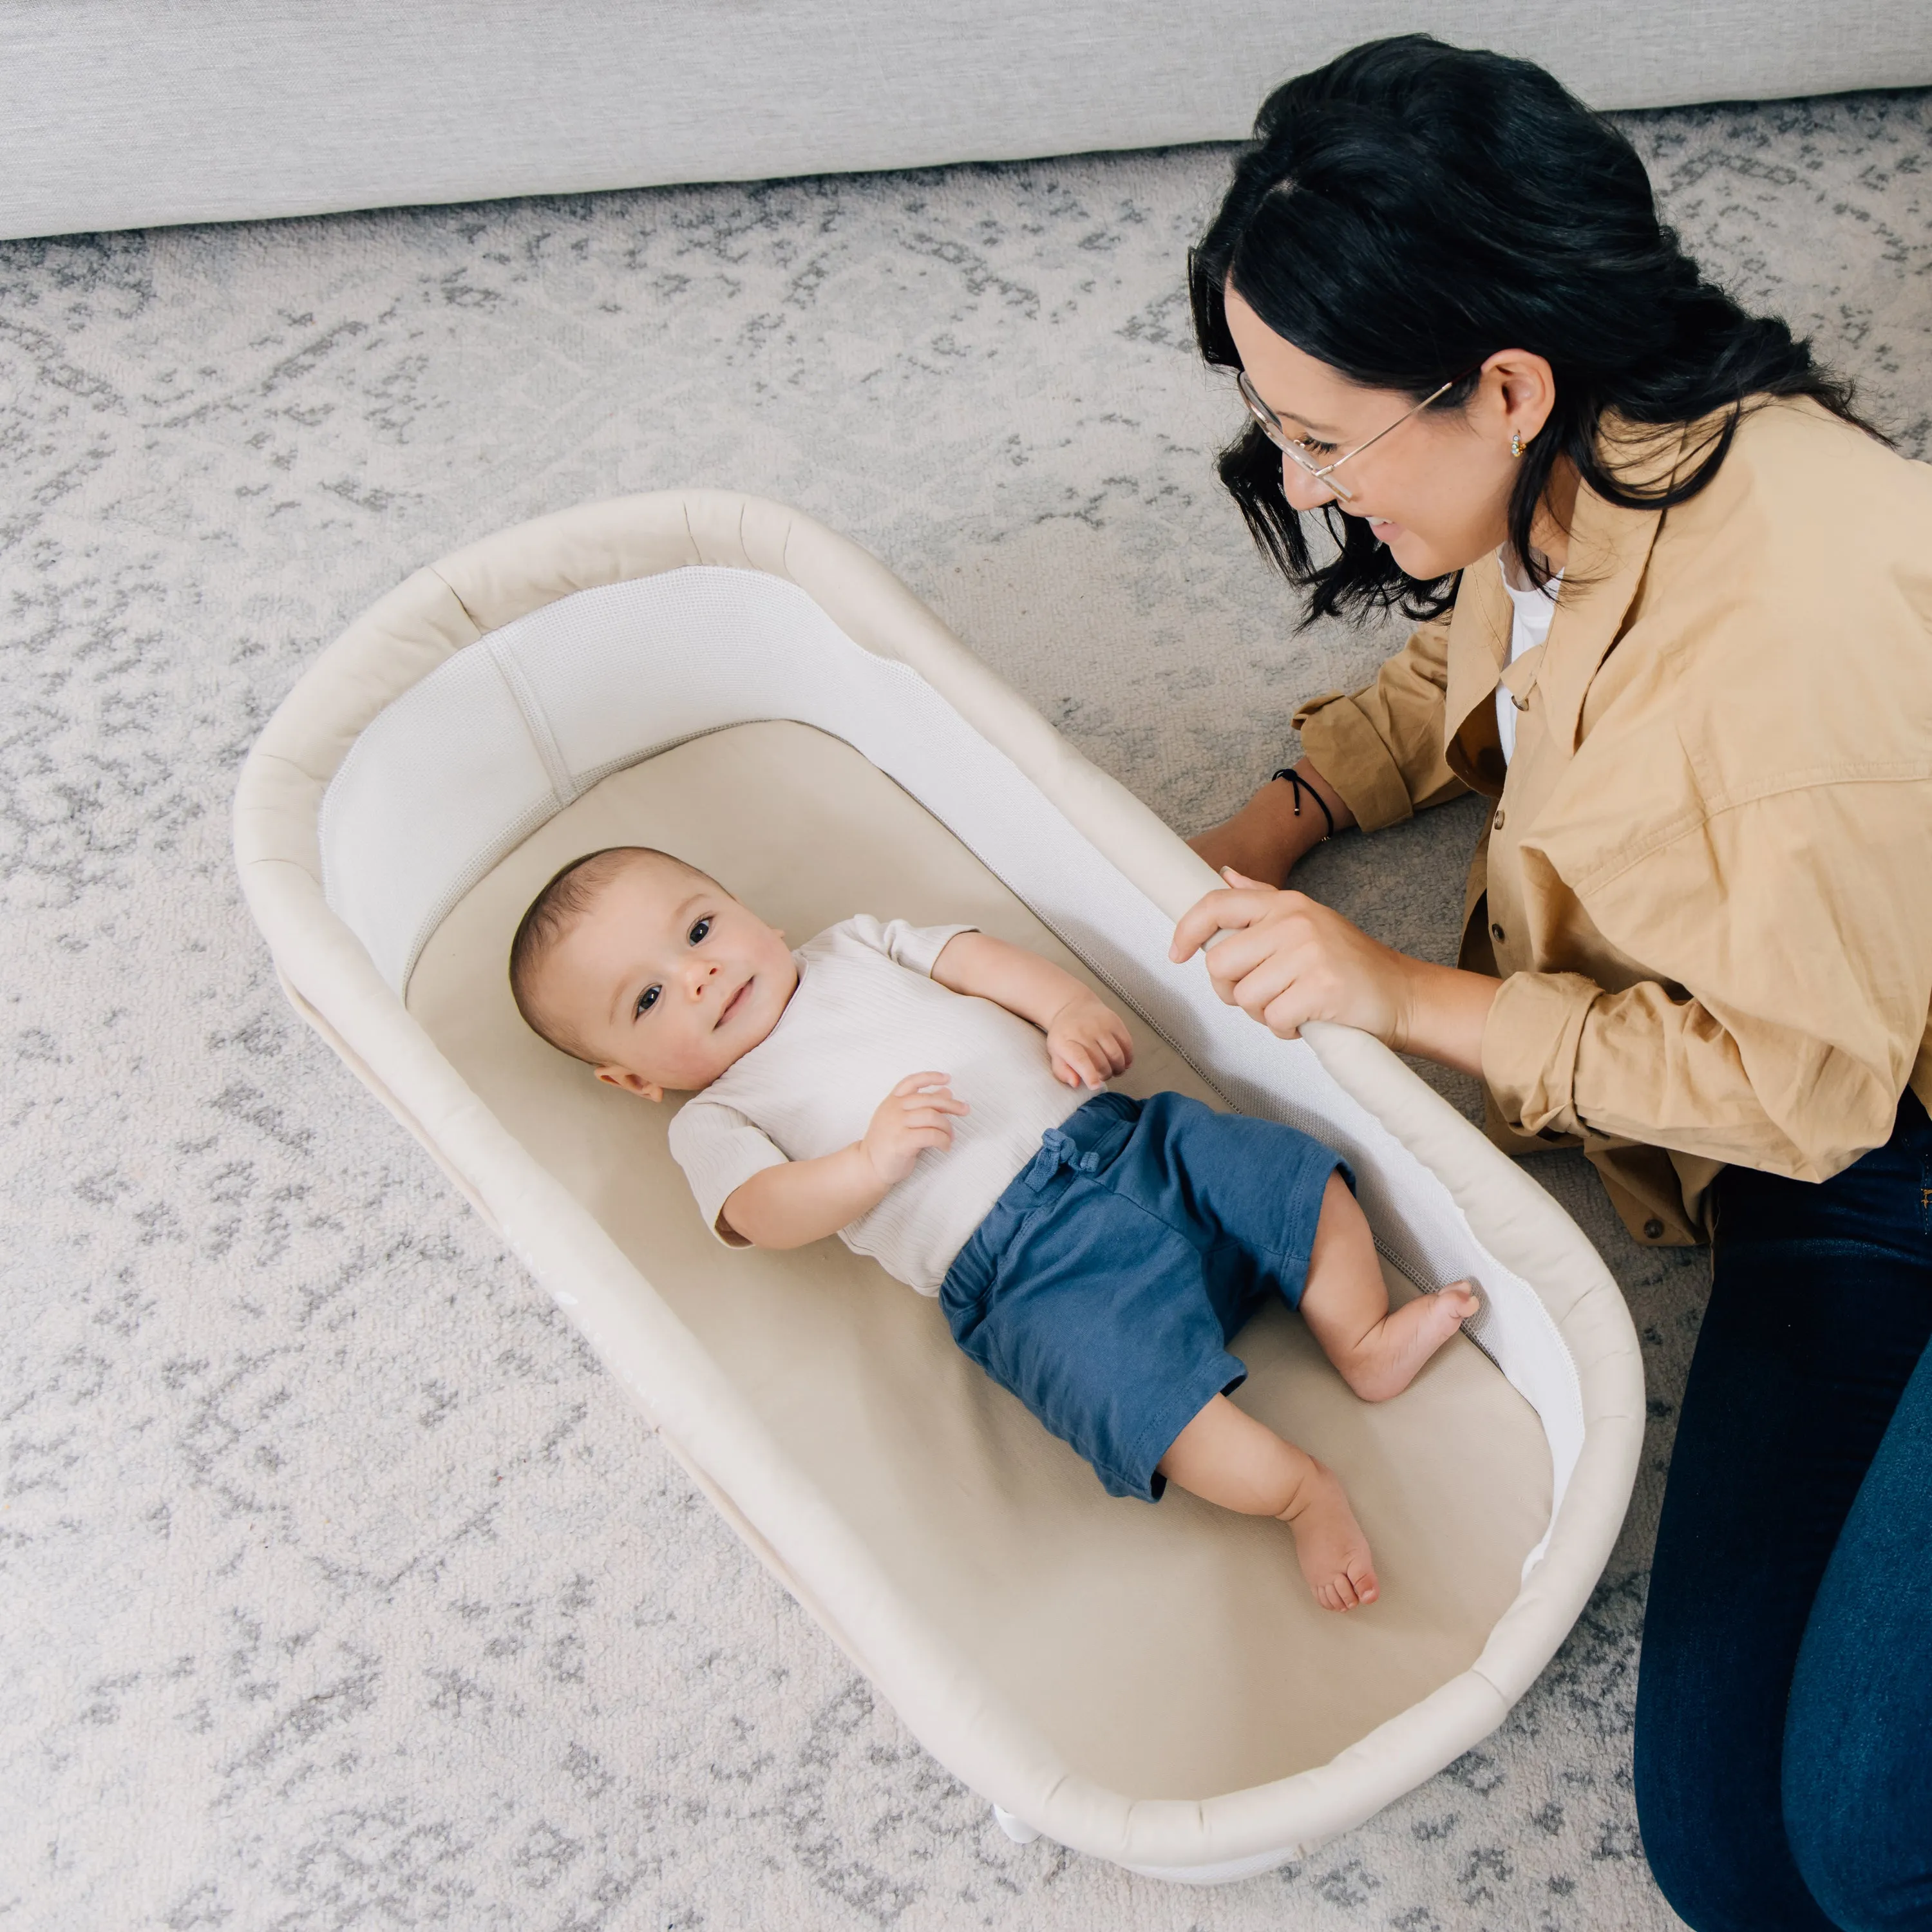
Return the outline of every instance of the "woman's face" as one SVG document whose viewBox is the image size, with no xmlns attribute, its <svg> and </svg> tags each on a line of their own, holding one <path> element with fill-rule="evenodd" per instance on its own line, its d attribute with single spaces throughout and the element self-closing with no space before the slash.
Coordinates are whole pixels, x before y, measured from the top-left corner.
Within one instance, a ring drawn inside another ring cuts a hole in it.
<svg viewBox="0 0 1932 1932">
<path fill-rule="evenodd" d="M 1292 437 L 1306 438 L 1305 454 L 1318 468 L 1401 424 L 1337 471 L 1334 480 L 1352 494 L 1341 506 L 1348 514 L 1363 518 L 1408 576 L 1427 582 L 1469 566 L 1500 546 L 1507 536 L 1507 508 L 1516 465 L 1510 452 L 1513 432 L 1527 446 L 1543 428 L 1555 398 L 1547 362 L 1526 352 L 1502 350 L 1485 362 L 1477 392 L 1463 410 L 1425 411 L 1401 422 L 1414 400 L 1400 392 L 1364 388 L 1275 334 L 1231 285 L 1225 291 L 1226 314 L 1248 379 Z M 1334 500 L 1334 490 L 1283 456 L 1283 491 L 1297 511 L 1311 511 Z"/>
</svg>

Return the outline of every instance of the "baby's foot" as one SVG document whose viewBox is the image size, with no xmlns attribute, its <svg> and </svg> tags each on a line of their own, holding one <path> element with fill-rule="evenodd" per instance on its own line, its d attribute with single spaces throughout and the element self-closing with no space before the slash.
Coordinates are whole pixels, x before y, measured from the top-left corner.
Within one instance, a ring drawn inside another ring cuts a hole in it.
<svg viewBox="0 0 1932 1932">
<path fill-rule="evenodd" d="M 1385 1400 L 1405 1390 L 1426 1362 L 1483 1304 L 1472 1283 L 1465 1280 L 1415 1298 L 1389 1312 L 1358 1346 L 1353 1359 L 1342 1368 L 1346 1379 L 1357 1395 L 1367 1401 Z"/>
<path fill-rule="evenodd" d="M 1280 1517 L 1293 1531 L 1298 1559 L 1318 1604 L 1329 1610 L 1343 1611 L 1376 1600 L 1378 1587 L 1368 1544 L 1340 1482 L 1329 1469 L 1313 1460 L 1298 1486 L 1295 1501 Z"/>
</svg>

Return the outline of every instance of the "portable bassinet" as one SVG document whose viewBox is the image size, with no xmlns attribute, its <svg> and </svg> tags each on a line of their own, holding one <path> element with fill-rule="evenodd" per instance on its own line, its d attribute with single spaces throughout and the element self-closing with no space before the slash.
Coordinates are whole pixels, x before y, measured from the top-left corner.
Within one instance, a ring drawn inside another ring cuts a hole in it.
<svg viewBox="0 0 1932 1932">
<path fill-rule="evenodd" d="M 1629 1498 L 1643 1420 L 1640 1360 L 1625 1306 L 1598 1257 L 1548 1196 L 1373 1040 L 1334 1028 L 1286 1044 L 1216 1000 L 1200 964 L 1167 962 L 1171 923 L 1215 878 L 1148 809 L 1081 758 L 876 560 L 802 514 L 742 495 L 694 490 L 636 496 L 557 514 L 486 539 L 413 576 L 363 616 L 302 678 L 248 757 L 237 795 L 236 848 L 246 894 L 294 1004 L 412 1131 L 574 1319 L 694 1480 L 945 1765 L 994 1805 L 1005 1826 L 1162 1876 L 1206 1882 L 1263 1870 L 1364 1820 L 1487 1735 L 1555 1652 L 1599 1576 Z M 1134 1017 L 1138 1055 L 1127 1090 L 1177 1088 L 1307 1126 L 1346 1152 L 1398 1294 L 1474 1275 L 1488 1306 L 1396 1402 L 1358 1402 L 1285 1310 L 1262 1315 L 1237 1343 L 1252 1372 L 1239 1398 L 1341 1472 L 1377 1552 L 1382 1600 L 1344 1617 L 1313 1606 L 1280 1526 L 1221 1513 L 1174 1491 L 1157 1508 L 1108 1497 L 1086 1468 L 954 1349 L 938 1309 L 832 1241 L 788 1255 L 722 1250 L 707 1234 L 664 1144 L 668 1112 L 614 1092 L 523 1028 L 506 988 L 507 942 L 527 899 L 569 857 L 616 842 L 664 846 L 712 872 L 797 940 L 855 911 L 979 925 L 1083 969 Z"/>
</svg>

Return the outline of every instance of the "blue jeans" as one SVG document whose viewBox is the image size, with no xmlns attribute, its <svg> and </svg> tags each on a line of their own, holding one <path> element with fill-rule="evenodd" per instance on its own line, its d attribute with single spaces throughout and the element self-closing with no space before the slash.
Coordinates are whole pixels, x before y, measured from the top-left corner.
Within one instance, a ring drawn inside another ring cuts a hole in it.
<svg viewBox="0 0 1932 1932">
<path fill-rule="evenodd" d="M 1712 1292 L 1688 1378 L 1660 1523 L 1645 1624 L 1636 1708 L 1636 1796 L 1646 1852 L 1664 1896 L 1696 1932 L 1897 1932 L 1932 1927 L 1932 1124 L 1908 1090 L 1891 1140 L 1828 1182 L 1808 1185 L 1733 1167 L 1718 1181 Z"/>
<path fill-rule="evenodd" d="M 1155 1501 L 1166 1486 L 1156 1466 L 1184 1428 L 1215 1395 L 1238 1387 L 1246 1372 L 1227 1345 L 1263 1303 L 1277 1296 L 1298 1306 L 1329 1176 L 1347 1170 L 1334 1150 L 1285 1124 L 1214 1111 L 1187 1096 L 1163 1092 L 1143 1101 L 1109 1091 L 1097 1095 L 1044 1137 L 1038 1154 L 1004 1192 L 955 1258 L 940 1291 L 940 1305 L 962 1350 L 1088 1460 L 1111 1494 Z"/>
</svg>

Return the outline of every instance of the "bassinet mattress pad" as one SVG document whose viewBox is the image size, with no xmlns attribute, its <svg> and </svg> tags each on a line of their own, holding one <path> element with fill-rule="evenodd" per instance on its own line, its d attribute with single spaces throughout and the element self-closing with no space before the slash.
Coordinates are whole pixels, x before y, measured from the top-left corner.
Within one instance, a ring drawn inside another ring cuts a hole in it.
<svg viewBox="0 0 1932 1932">
<path fill-rule="evenodd" d="M 437 1156 L 578 1322 L 706 1490 L 958 1776 L 1028 1825 L 1076 1848 L 1181 1878 L 1229 1877 L 1292 1856 L 1366 1816 L 1486 1734 L 1548 1659 L 1598 1575 L 1627 1501 L 1642 1424 L 1641 1378 L 1628 1316 L 1600 1261 L 1548 1198 L 1375 1042 L 1334 1028 L 1288 1044 L 1219 1004 L 1200 969 L 1166 962 L 1172 920 L 1214 878 L 1126 793 L 1085 764 L 870 558 L 793 512 L 720 493 L 688 491 L 587 507 L 488 540 L 406 584 L 324 656 L 263 734 L 238 797 L 238 847 L 250 900 L 296 1000 Z M 1354 1402 L 1285 1312 L 1258 1320 L 1237 1343 L 1252 1372 L 1240 1399 L 1343 1472 L 1376 1544 L 1388 1591 L 1372 1612 L 1329 1618 L 1309 1604 L 1285 1534 L 1174 1496 L 1156 1508 L 1106 1497 L 1079 1462 L 956 1354 L 934 1310 L 832 1242 L 790 1255 L 724 1255 L 709 1240 L 662 1142 L 668 1113 L 613 1093 L 521 1028 L 502 981 L 508 933 L 536 886 L 576 854 L 614 842 L 662 844 L 707 867 L 800 940 L 850 912 L 978 923 L 1082 970 L 1132 1016 L 1139 1053 L 1129 1090 L 1174 1087 L 1316 1132 L 1350 1159 L 1397 1294 L 1473 1274 L 1486 1292 L 1484 1313 L 1402 1399 L 1376 1408 Z"/>
</svg>

